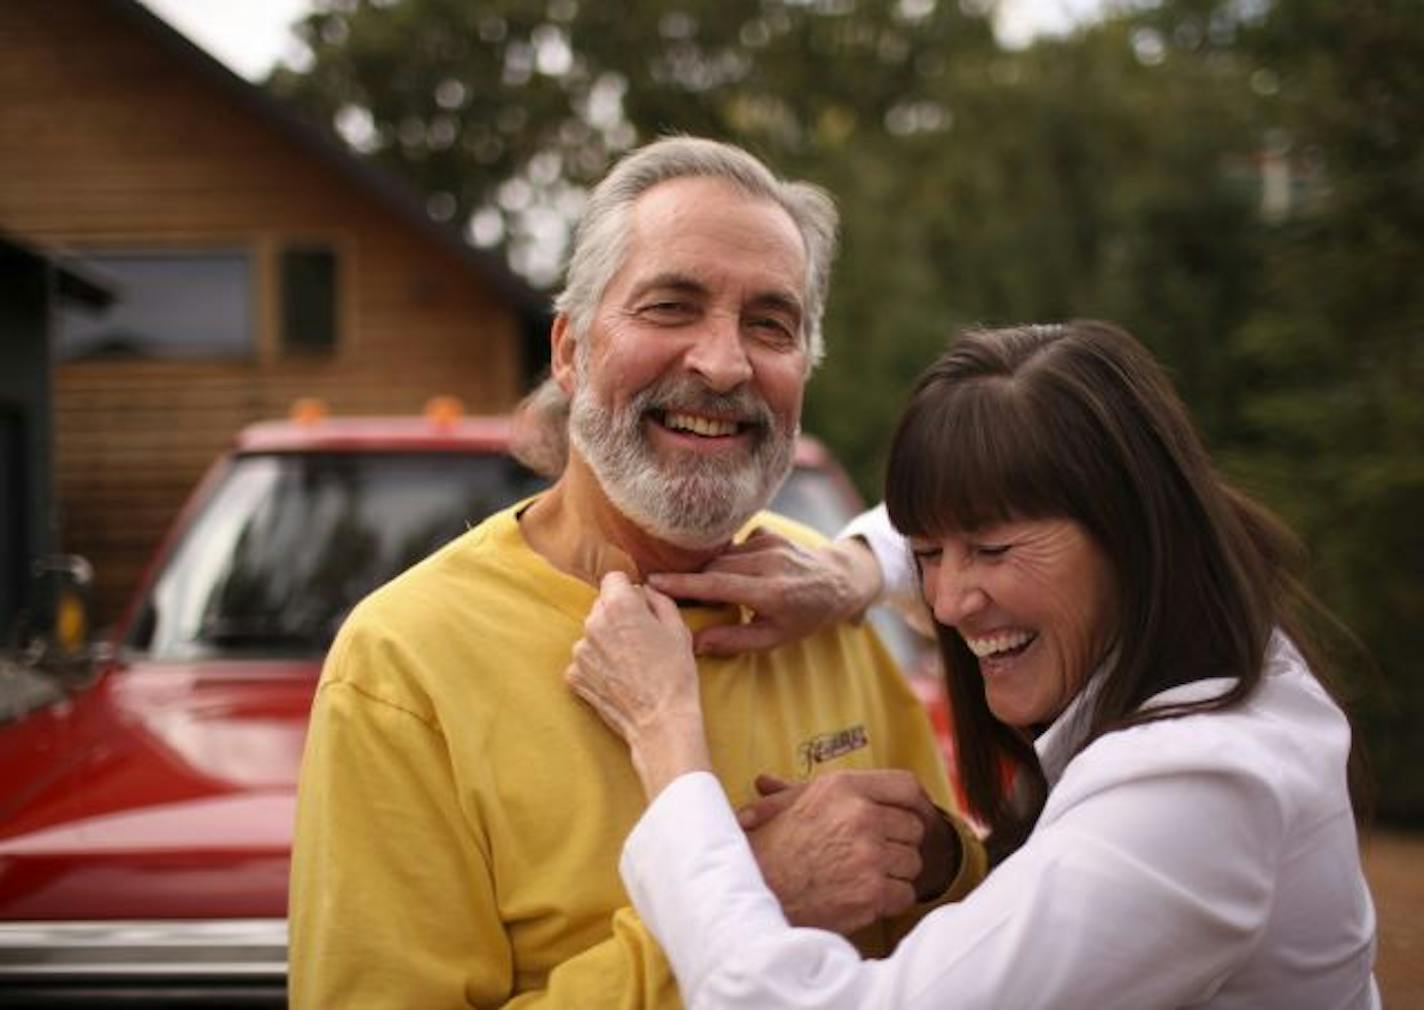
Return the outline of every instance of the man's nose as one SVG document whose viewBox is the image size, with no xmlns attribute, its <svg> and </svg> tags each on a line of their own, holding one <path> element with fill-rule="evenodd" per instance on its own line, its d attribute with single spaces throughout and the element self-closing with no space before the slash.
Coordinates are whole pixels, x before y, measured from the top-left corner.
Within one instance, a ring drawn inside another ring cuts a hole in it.
<svg viewBox="0 0 1424 1010">
<path fill-rule="evenodd" d="M 723 314 L 711 314 L 706 320 L 685 358 L 687 367 L 700 376 L 710 389 L 719 393 L 728 392 L 749 381 L 754 373 L 743 342 L 738 319 Z"/>
<path fill-rule="evenodd" d="M 938 567 L 932 587 L 931 609 L 937 622 L 947 626 L 956 627 L 985 607 L 987 596 L 969 569 L 952 563 L 946 558 Z"/>
</svg>

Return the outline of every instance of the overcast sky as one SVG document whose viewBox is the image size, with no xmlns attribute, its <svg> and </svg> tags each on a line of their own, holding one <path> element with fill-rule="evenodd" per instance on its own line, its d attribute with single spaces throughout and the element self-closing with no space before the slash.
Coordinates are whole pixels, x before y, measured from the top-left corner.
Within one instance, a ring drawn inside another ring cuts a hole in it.
<svg viewBox="0 0 1424 1010">
<path fill-rule="evenodd" d="M 289 25 L 314 6 L 309 0 L 144 0 L 141 2 L 238 73 L 252 80 L 262 79 L 278 59 L 301 61 L 301 47 L 290 38 Z M 1000 0 L 999 35 L 1006 44 L 1021 45 L 1036 32 L 1064 32 L 1075 20 L 1100 8 L 1104 0 Z"/>
</svg>

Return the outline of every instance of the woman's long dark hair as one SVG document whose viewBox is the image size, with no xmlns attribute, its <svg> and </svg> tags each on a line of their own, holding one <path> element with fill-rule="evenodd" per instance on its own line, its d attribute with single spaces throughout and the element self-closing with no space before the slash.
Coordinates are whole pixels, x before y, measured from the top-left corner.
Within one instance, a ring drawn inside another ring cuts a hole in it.
<svg viewBox="0 0 1424 1010">
<path fill-rule="evenodd" d="M 1265 650 L 1274 628 L 1282 626 L 1301 649 L 1309 647 L 1292 618 L 1293 602 L 1304 593 L 1296 576 L 1302 556 L 1295 539 L 1278 520 L 1221 480 L 1163 369 L 1133 337 L 1105 322 L 1080 321 L 1062 325 L 968 331 L 920 378 L 899 424 L 889 459 L 886 500 L 893 524 L 907 536 L 935 536 L 1013 519 L 1068 518 L 1080 524 L 1103 550 L 1117 579 L 1118 635 L 1091 713 L 1086 743 L 1107 732 L 1150 720 L 1230 707 L 1250 694 L 1261 678 Z M 956 631 L 940 626 L 938 634 L 950 694 L 960 777 L 972 810 L 990 828 L 990 857 L 995 863 L 1023 844 L 1042 808 L 1048 788 L 1031 742 L 1020 729 L 1000 723 L 988 709 L 976 658 Z M 1144 708 L 1145 701 L 1169 688 L 1212 677 L 1236 678 L 1229 690 L 1207 701 Z"/>
</svg>

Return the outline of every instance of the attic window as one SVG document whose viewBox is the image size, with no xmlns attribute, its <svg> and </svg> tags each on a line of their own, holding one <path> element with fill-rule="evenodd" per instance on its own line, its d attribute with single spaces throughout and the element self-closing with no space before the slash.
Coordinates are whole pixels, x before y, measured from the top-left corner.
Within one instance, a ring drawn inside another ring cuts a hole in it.
<svg viewBox="0 0 1424 1010">
<path fill-rule="evenodd" d="M 60 359 L 249 358 L 253 350 L 251 260 L 244 250 L 109 250 L 83 252 L 83 263 L 113 291 L 116 299 L 101 312 L 71 305 L 61 308 L 57 354 Z"/>
<path fill-rule="evenodd" d="M 327 246 L 288 247 L 281 253 L 281 331 L 282 345 L 285 349 L 300 352 L 325 352 L 335 348 L 337 333 L 337 260 L 335 252 Z"/>
</svg>

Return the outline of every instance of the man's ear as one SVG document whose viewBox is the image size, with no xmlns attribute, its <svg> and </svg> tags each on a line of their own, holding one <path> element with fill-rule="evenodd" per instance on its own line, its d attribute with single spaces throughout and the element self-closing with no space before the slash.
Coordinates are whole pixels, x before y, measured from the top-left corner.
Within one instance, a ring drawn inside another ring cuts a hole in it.
<svg viewBox="0 0 1424 1010">
<path fill-rule="evenodd" d="M 555 317 L 550 330 L 551 348 L 550 369 L 552 378 L 556 381 L 565 394 L 571 396 L 574 391 L 576 342 L 567 313 L 559 313 Z"/>
</svg>

